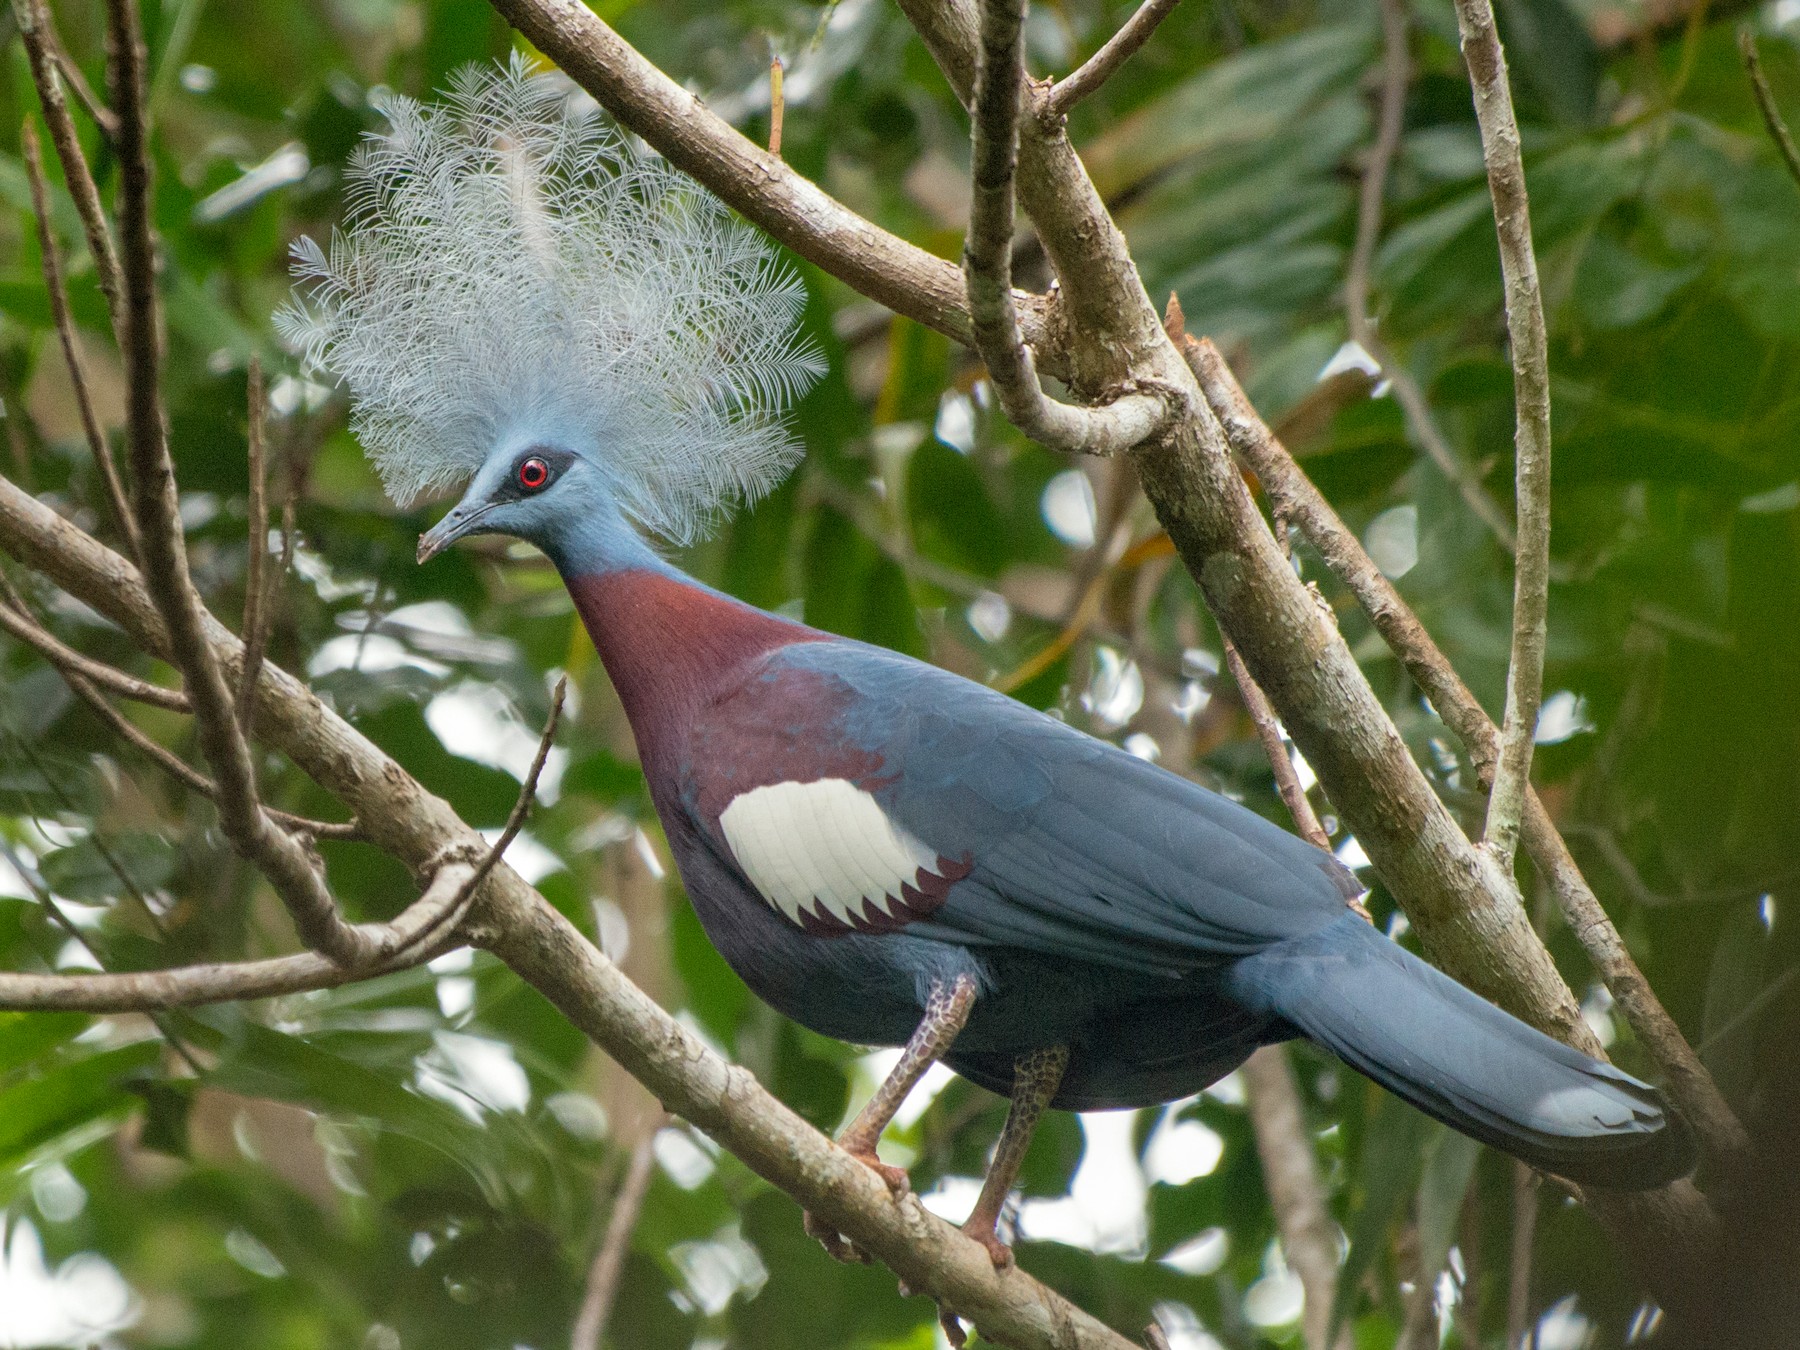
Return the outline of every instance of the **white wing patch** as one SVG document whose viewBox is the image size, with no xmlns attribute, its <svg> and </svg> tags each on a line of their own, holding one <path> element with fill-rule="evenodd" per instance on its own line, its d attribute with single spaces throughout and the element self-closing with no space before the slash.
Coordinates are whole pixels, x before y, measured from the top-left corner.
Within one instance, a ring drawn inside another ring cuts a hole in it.
<svg viewBox="0 0 1800 1350">
<path fill-rule="evenodd" d="M 970 865 L 952 863 L 891 820 L 873 796 L 845 779 L 831 778 L 804 783 L 784 782 L 756 788 L 733 798 L 720 815 L 720 824 L 731 851 L 761 897 L 784 916 L 810 932 L 891 931 L 938 908 L 951 884 L 969 872 Z"/>
</svg>

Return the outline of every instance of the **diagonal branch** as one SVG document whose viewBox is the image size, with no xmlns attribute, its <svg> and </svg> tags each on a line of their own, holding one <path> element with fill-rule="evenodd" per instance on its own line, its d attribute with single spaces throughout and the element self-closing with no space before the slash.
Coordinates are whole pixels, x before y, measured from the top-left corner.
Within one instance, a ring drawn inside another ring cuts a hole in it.
<svg viewBox="0 0 1800 1350">
<path fill-rule="evenodd" d="M 1531 233 L 1528 197 L 1504 54 L 1489 0 L 1455 0 L 1464 57 L 1469 67 L 1498 235 L 1515 390 L 1516 514 L 1517 543 L 1512 634 L 1501 745 L 1482 838 L 1505 871 L 1512 867 L 1529 780 L 1543 683 L 1550 572 L 1551 445 L 1547 337 Z"/>
<path fill-rule="evenodd" d="M 63 167 L 65 180 L 85 230 L 100 287 L 116 325 L 120 322 L 122 293 L 116 256 L 96 183 L 81 148 L 79 138 L 62 92 L 53 24 L 44 0 L 13 0 L 13 8 L 51 138 Z"/>
<path fill-rule="evenodd" d="M 1205 339 L 1183 344 L 1207 400 L 1221 422 L 1237 456 L 1254 471 L 1280 514 L 1298 526 L 1334 573 L 1347 586 L 1448 727 L 1461 739 L 1482 782 L 1492 782 L 1500 736 L 1491 720 L 1402 597 L 1370 559 L 1355 536 L 1254 411 L 1217 349 Z M 1662 1070 L 1670 1093 L 1715 1158 L 1741 1157 L 1749 1147 L 1744 1129 L 1640 970 L 1580 870 L 1535 790 L 1527 793 L 1522 835 L 1529 854 L 1550 882 L 1569 925 L 1633 1029 Z"/>
<path fill-rule="evenodd" d="M 1101 48 L 1077 69 L 1049 90 L 1038 111 L 1040 117 L 1051 118 L 1065 116 L 1081 100 L 1092 94 L 1146 43 L 1159 25 L 1174 9 L 1179 0 L 1144 0 L 1140 7 Z"/>
<path fill-rule="evenodd" d="M 1780 113 L 1762 66 L 1753 31 L 1747 24 L 1739 30 L 1738 41 L 1741 57 L 1751 84 L 1753 93 L 1766 127 L 1792 177 L 1800 184 L 1800 151 Z"/>
<path fill-rule="evenodd" d="M 980 54 L 972 110 L 972 196 L 963 267 L 975 344 L 989 370 L 998 399 L 1010 420 L 1029 437 L 1055 450 L 1111 455 L 1148 441 L 1169 418 L 1169 401 L 1155 394 L 1128 392 L 1101 406 L 1084 409 L 1050 399 L 1041 388 L 1032 351 L 1023 341 L 1013 300 L 1011 258 L 1023 64 L 1022 24 L 1025 0 L 987 0 L 982 9 Z"/>
<path fill-rule="evenodd" d="M 749 141 L 628 44 L 593 11 L 573 0 L 492 0 L 493 7 L 625 126 L 785 246 L 869 298 L 966 344 L 972 337 L 962 279 L 954 265 L 900 239 L 845 207 L 778 157 Z M 1024 325 L 1031 341 L 1044 343 L 1042 301 L 1024 301 Z M 1046 369 L 1058 365 L 1046 349 Z"/>
<path fill-rule="evenodd" d="M 40 148 L 35 128 L 28 119 L 21 129 L 21 144 L 37 224 L 42 266 L 54 325 L 57 331 L 82 426 L 115 519 L 134 557 L 141 557 L 141 541 L 112 454 L 99 423 L 75 335 L 60 255 L 52 229 Z"/>
<path fill-rule="evenodd" d="M 0 603 L 0 629 L 33 647 L 64 675 L 75 674 L 118 695 L 177 712 L 188 712 L 188 700 L 180 692 L 147 682 L 87 656 L 67 646 L 11 604 Z"/>
</svg>

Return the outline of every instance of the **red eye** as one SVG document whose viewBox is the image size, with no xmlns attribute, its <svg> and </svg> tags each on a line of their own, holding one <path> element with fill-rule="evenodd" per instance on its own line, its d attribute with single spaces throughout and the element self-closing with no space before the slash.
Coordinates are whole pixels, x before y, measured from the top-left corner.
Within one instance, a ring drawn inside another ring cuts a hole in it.
<svg viewBox="0 0 1800 1350">
<path fill-rule="evenodd" d="M 535 491 L 544 487 L 550 479 L 550 468 L 545 460 L 536 456 L 525 459 L 517 468 L 517 478 L 521 487 L 530 491 Z"/>
</svg>

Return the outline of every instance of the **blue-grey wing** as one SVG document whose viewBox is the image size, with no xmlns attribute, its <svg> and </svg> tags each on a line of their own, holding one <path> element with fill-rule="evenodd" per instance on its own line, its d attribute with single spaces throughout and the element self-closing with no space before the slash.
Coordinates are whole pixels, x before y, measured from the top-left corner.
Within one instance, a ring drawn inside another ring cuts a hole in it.
<svg viewBox="0 0 1800 1350">
<path fill-rule="evenodd" d="M 906 931 L 965 943 L 1015 946 L 1135 969 L 1178 971 L 1253 952 L 1333 922 L 1362 887 L 1336 859 L 1234 802 L 976 683 L 862 643 L 826 642 L 788 648 L 776 659 L 830 680 L 839 690 L 836 733 L 882 764 L 874 795 L 895 822 L 943 858 L 969 867 L 938 908 Z"/>
</svg>

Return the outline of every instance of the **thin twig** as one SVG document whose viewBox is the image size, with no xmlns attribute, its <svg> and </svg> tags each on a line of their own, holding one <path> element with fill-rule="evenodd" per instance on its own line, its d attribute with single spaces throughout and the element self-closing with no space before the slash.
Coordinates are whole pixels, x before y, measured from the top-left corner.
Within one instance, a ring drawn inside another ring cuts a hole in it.
<svg viewBox="0 0 1800 1350">
<path fill-rule="evenodd" d="M 1380 234 L 1387 183 L 1404 128 L 1405 99 L 1411 76 L 1408 48 L 1409 18 L 1404 0 L 1380 0 L 1383 35 L 1382 73 L 1376 137 L 1361 177 L 1355 238 L 1347 269 L 1344 291 L 1348 333 L 1381 367 L 1415 439 L 1469 507 L 1510 553 L 1517 549 L 1512 521 L 1444 434 L 1419 383 L 1381 340 L 1370 310 L 1371 272 Z"/>
<path fill-rule="evenodd" d="M 1483 842 L 1505 871 L 1511 871 L 1529 779 L 1543 682 L 1550 572 L 1551 441 L 1547 338 L 1531 230 L 1527 190 L 1504 54 L 1489 0 L 1455 0 L 1463 51 L 1470 73 L 1497 229 L 1515 388 L 1516 522 L 1517 541 L 1512 636 L 1499 759 L 1483 832 Z"/>
<path fill-rule="evenodd" d="M 1514 1350 L 1530 1350 L 1524 1343 L 1530 1325 L 1531 1281 L 1538 1203 L 1539 1178 L 1529 1165 L 1515 1160 L 1512 1164 L 1512 1228 L 1506 1326 L 1506 1345 Z"/>
<path fill-rule="evenodd" d="M 45 119 L 64 172 L 65 181 L 83 224 L 100 289 L 105 297 L 116 329 L 122 320 L 122 294 L 118 264 L 100 196 L 62 92 L 57 62 L 53 24 L 44 0 L 13 0 L 14 15 L 27 51 Z"/>
<path fill-rule="evenodd" d="M 173 663 L 182 671 L 202 750 L 218 784 L 213 798 L 224 835 L 266 876 L 290 913 L 305 944 L 346 965 L 361 966 L 381 956 L 385 940 L 381 925 L 351 925 L 342 917 L 311 851 L 263 812 L 258 796 L 251 753 L 238 722 L 234 698 L 205 634 L 202 607 L 189 571 L 176 482 L 166 440 L 159 384 L 160 344 L 155 248 L 151 230 L 152 183 L 145 81 L 147 58 L 135 0 L 107 0 L 112 101 L 119 120 L 120 205 L 128 443 L 133 472 L 134 505 L 144 550 L 143 579 L 168 632 Z"/>
<path fill-rule="evenodd" d="M 267 641 L 267 604 L 265 570 L 268 551 L 267 478 L 265 451 L 265 403 L 261 360 L 253 353 L 248 364 L 248 547 L 244 613 L 241 628 L 245 649 L 236 703 L 237 717 L 247 730 L 253 718 L 255 693 Z"/>
<path fill-rule="evenodd" d="M 1246 669 L 1235 645 L 1227 638 L 1223 644 L 1226 663 L 1271 765 L 1279 794 L 1289 810 L 1299 834 L 1309 842 L 1329 853 L 1330 841 L 1299 779 L 1273 706 Z"/>
<path fill-rule="evenodd" d="M 1299 1089 L 1285 1046 L 1271 1045 L 1259 1048 L 1241 1067 L 1257 1152 L 1286 1262 L 1300 1279 L 1304 1291 L 1303 1338 L 1307 1350 L 1328 1350 L 1339 1263 L 1339 1234 L 1327 1204 Z M 1334 1342 L 1342 1350 L 1347 1350 L 1351 1340 L 1346 1329 Z"/>
<path fill-rule="evenodd" d="M 1179 0 L 1145 0 L 1140 7 L 1101 48 L 1073 72 L 1050 88 L 1037 113 L 1042 118 L 1063 117 L 1081 100 L 1094 92 L 1145 44 L 1163 20 L 1175 7 Z"/>
<path fill-rule="evenodd" d="M 64 80 L 73 91 L 86 113 L 109 142 L 117 138 L 117 119 L 99 98 L 89 84 L 79 65 L 62 44 L 54 28 L 49 28 L 46 33 L 53 47 L 57 67 Z"/>
<path fill-rule="evenodd" d="M 10 604 L 0 604 L 0 628 L 34 648 L 61 672 L 78 674 L 120 696 L 177 712 L 188 712 L 188 703 L 184 694 L 148 682 L 89 657 L 67 646 Z"/>
<path fill-rule="evenodd" d="M 583 1301 L 571 1334 L 570 1350 L 598 1350 L 617 1295 L 626 1255 L 654 1174 L 656 1129 L 652 1127 L 633 1149 L 627 1169 L 616 1193 L 602 1244 L 588 1273 Z"/>
<path fill-rule="evenodd" d="M 1023 63 L 1022 24 L 1025 0 L 984 0 L 981 9 L 980 56 L 971 115 L 972 151 L 970 220 L 965 238 L 963 268 L 975 345 L 986 364 L 997 396 L 1009 419 L 1027 436 L 1054 450 L 1104 455 L 1125 451 L 1148 440 L 1166 422 L 1171 406 L 1162 395 L 1131 391 L 1097 407 L 1078 407 L 1051 399 L 1041 387 L 1032 350 L 1022 339 L 1013 298 L 1011 254 L 1015 214 L 1014 179 L 1017 165 Z"/>
<path fill-rule="evenodd" d="M 784 88 L 784 64 L 779 54 L 771 56 L 770 71 L 770 124 L 768 142 L 768 151 L 770 155 L 780 158 L 785 107 Z"/>
<path fill-rule="evenodd" d="M 77 344 L 59 252 L 52 229 L 40 148 L 35 127 L 28 118 L 21 129 L 21 144 L 37 223 L 42 265 L 48 297 L 82 426 L 116 522 L 125 537 L 132 557 L 141 559 L 141 544 L 137 528 L 94 405 Z"/>
<path fill-rule="evenodd" d="M 417 906 L 418 931 L 394 952 L 394 956 L 402 956 L 435 943 L 440 935 L 451 931 L 462 921 L 480 888 L 520 832 L 534 802 L 539 779 L 553 744 L 566 696 L 567 678 L 559 677 L 552 699 L 552 704 L 532 763 L 504 827 L 470 875 L 439 909 L 424 906 L 423 900 Z"/>
<path fill-rule="evenodd" d="M 1779 111 L 1761 63 L 1754 36 L 1750 27 L 1744 26 L 1738 31 L 1738 44 L 1757 104 L 1770 135 L 1776 145 L 1791 176 L 1800 184 L 1800 151 Z"/>
<path fill-rule="evenodd" d="M 1257 415 L 1220 353 L 1209 341 L 1188 339 L 1181 348 L 1238 458 L 1255 473 L 1282 516 L 1297 525 L 1336 576 L 1346 585 L 1451 731 L 1464 743 L 1479 778 L 1491 782 L 1497 754 L 1499 732 L 1423 625 L 1328 502 Z M 1522 833 L 1528 853 L 1550 882 L 1566 920 L 1637 1035 L 1662 1069 L 1672 1095 L 1715 1158 L 1744 1157 L 1750 1144 L 1742 1126 L 1647 981 L 1588 884 L 1535 790 L 1528 790 Z"/>
</svg>

